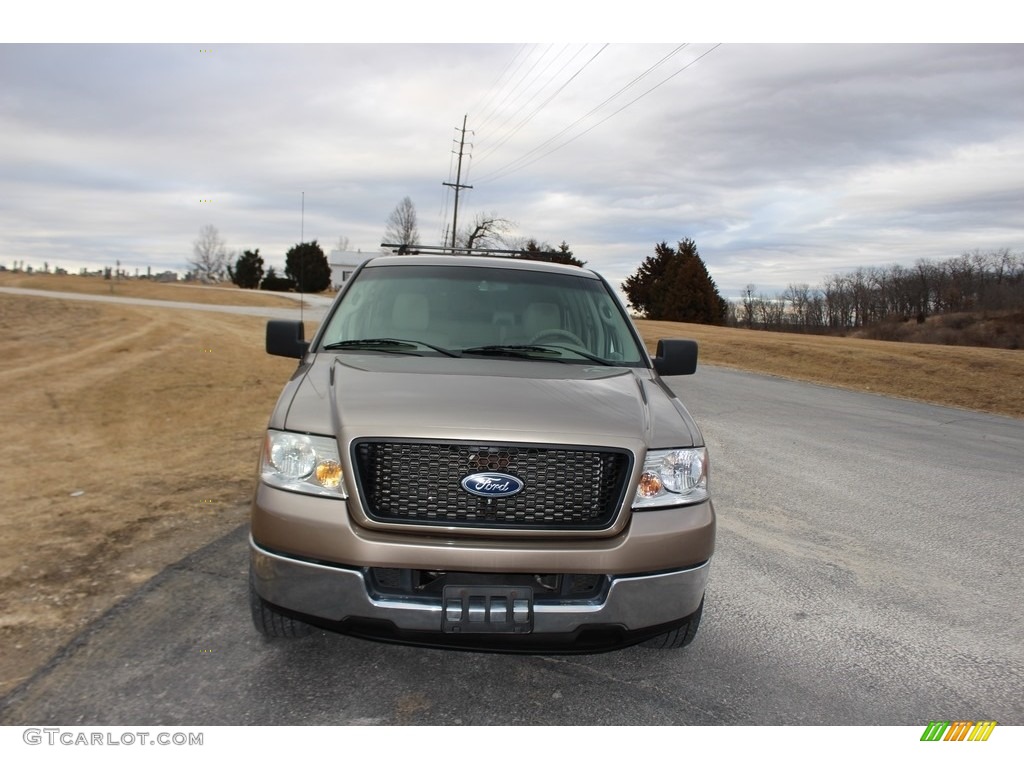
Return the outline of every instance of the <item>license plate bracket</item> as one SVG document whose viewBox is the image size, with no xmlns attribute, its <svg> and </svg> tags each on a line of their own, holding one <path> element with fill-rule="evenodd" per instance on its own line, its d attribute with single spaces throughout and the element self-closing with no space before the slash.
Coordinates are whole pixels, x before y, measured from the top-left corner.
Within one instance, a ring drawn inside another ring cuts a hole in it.
<svg viewBox="0 0 1024 768">
<path fill-rule="evenodd" d="M 449 585 L 444 587 L 442 609 L 442 631 L 446 633 L 465 634 L 513 633 L 528 634 L 533 631 L 534 615 L 534 597 L 532 587 L 491 587 L 476 585 L 465 586 Z"/>
</svg>

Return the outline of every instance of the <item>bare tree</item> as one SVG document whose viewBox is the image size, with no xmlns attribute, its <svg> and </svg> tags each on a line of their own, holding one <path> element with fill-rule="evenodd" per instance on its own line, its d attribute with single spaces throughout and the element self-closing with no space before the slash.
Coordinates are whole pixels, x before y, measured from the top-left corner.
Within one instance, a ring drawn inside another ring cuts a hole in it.
<svg viewBox="0 0 1024 768">
<path fill-rule="evenodd" d="M 494 213 L 488 214 L 477 213 L 473 222 L 461 235 L 458 239 L 458 245 L 468 248 L 484 248 L 507 245 L 505 235 L 513 229 L 513 222 L 499 217 Z"/>
<path fill-rule="evenodd" d="M 812 297 L 812 290 L 808 284 L 790 284 L 782 296 L 783 303 L 790 308 L 791 316 L 795 324 L 801 326 L 809 326 L 808 315 Z"/>
<path fill-rule="evenodd" d="M 782 326 L 784 318 L 785 308 L 785 302 L 780 299 L 772 299 L 762 294 L 754 300 L 759 321 L 761 325 L 764 329 L 777 329 Z"/>
<path fill-rule="evenodd" d="M 334 250 L 346 252 L 350 249 L 350 239 L 346 236 L 339 236 Z"/>
<path fill-rule="evenodd" d="M 189 260 L 188 264 L 198 279 L 204 282 L 219 282 L 223 280 L 226 273 L 228 262 L 228 257 L 224 241 L 220 238 L 218 230 L 213 225 L 206 225 L 201 228 L 199 236 L 193 243 L 193 259 Z"/>
<path fill-rule="evenodd" d="M 406 196 L 395 208 L 388 217 L 384 238 L 385 243 L 408 246 L 414 246 L 420 244 L 415 207 L 410 197 Z"/>
<path fill-rule="evenodd" d="M 754 290 L 755 291 L 757 287 L 753 284 L 747 284 L 744 290 L 742 305 L 742 312 L 739 321 L 748 328 L 752 328 L 756 318 Z"/>
</svg>

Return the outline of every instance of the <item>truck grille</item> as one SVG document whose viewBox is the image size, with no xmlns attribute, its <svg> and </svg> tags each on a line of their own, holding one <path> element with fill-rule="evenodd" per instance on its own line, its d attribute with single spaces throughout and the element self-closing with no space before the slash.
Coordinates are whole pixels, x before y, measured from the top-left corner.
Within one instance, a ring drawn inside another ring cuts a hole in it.
<svg viewBox="0 0 1024 768">
<path fill-rule="evenodd" d="M 631 453 L 603 448 L 415 442 L 373 441 L 362 441 L 352 447 L 358 482 L 367 515 L 373 520 L 390 523 L 538 530 L 598 530 L 610 527 L 620 507 L 631 468 Z M 463 478 L 479 472 L 499 472 L 520 479 L 524 488 L 513 496 L 483 497 L 471 494 L 460 485 Z"/>
</svg>

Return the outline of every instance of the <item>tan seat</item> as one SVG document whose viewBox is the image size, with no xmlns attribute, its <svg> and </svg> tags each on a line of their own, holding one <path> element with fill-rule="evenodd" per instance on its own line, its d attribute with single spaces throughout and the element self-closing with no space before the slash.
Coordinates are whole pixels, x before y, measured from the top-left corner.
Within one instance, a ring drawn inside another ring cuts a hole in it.
<svg viewBox="0 0 1024 768">
<path fill-rule="evenodd" d="M 556 304 L 548 302 L 536 302 L 528 305 L 524 313 L 523 326 L 524 334 L 527 340 L 546 330 L 558 329 L 562 327 L 560 307 Z"/>
<path fill-rule="evenodd" d="M 450 338 L 442 329 L 437 327 L 438 321 L 432 319 L 429 299 L 427 295 L 416 293 L 406 293 L 397 295 L 392 310 L 390 336 L 395 338 L 426 342 L 433 345 L 447 346 Z"/>
<path fill-rule="evenodd" d="M 428 329 L 430 317 L 429 301 L 427 297 L 421 294 L 406 293 L 397 295 L 393 306 L 391 323 L 394 333 L 400 337 L 404 334 L 415 334 Z"/>
</svg>

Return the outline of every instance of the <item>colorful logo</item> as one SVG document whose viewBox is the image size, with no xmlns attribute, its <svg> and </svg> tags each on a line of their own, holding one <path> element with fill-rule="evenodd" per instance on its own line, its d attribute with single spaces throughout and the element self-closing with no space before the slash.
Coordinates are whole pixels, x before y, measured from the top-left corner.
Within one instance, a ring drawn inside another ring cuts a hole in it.
<svg viewBox="0 0 1024 768">
<path fill-rule="evenodd" d="M 930 721 L 921 737 L 920 741 L 987 741 L 992 732 L 997 724 L 996 721 Z"/>
<path fill-rule="evenodd" d="M 497 498 L 515 495 L 523 490 L 525 484 L 514 476 L 502 473 L 488 472 L 473 474 L 462 478 L 461 487 L 472 494 L 479 496 Z"/>
</svg>

